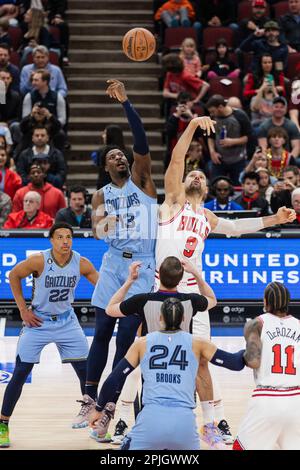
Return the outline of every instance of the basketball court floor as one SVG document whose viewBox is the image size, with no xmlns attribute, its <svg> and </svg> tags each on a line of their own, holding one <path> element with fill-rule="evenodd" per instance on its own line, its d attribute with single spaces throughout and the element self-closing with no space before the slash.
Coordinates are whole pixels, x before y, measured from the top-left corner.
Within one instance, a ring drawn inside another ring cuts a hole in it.
<svg viewBox="0 0 300 470">
<path fill-rule="evenodd" d="M 30 383 L 26 383 L 10 423 L 10 436 L 12 445 L 10 449 L 17 450 L 85 450 L 118 448 L 109 444 L 100 444 L 89 437 L 87 428 L 75 430 L 71 428 L 72 419 L 79 412 L 80 404 L 75 401 L 81 398 L 79 383 L 71 365 L 67 364 L 62 365 L 55 345 L 51 344 L 44 349 L 41 358 L 41 363 L 34 367 Z M 226 416 L 234 437 L 240 421 L 246 410 L 247 404 L 254 386 L 252 371 L 246 368 L 240 372 L 234 372 L 213 366 L 223 394 Z M 9 375 L 12 370 L 15 357 L 16 344 L 18 336 L 0 336 L 0 398 L 1 402 Z M 213 342 L 219 347 L 229 351 L 237 351 L 243 348 L 245 343 L 242 334 L 242 329 L 219 328 L 211 332 L 218 335 L 212 337 Z M 115 342 L 114 337 L 111 343 L 108 365 L 105 370 L 103 380 L 111 370 L 111 363 L 115 348 Z M 198 424 L 201 425 L 201 411 L 199 403 L 197 407 Z M 115 421 L 110 424 L 109 432 L 113 433 Z M 241 336 L 229 336 L 233 332 Z M 7 328 L 5 334 L 12 334 Z M 203 449 L 207 448 L 203 443 Z M 88 337 L 90 343 L 92 338 Z"/>
</svg>

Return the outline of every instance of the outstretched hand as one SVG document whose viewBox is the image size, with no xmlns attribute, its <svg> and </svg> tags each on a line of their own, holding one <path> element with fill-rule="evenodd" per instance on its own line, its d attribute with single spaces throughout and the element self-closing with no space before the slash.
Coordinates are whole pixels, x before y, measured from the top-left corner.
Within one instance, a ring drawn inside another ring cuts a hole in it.
<svg viewBox="0 0 300 470">
<path fill-rule="evenodd" d="M 115 79 L 109 79 L 111 80 L 107 80 L 108 86 L 107 91 L 106 89 L 106 94 L 113 98 L 117 99 L 121 103 L 125 102 L 128 98 L 127 97 L 125 88 L 124 84 L 120 81 Z"/>
<path fill-rule="evenodd" d="M 278 209 L 276 216 L 277 220 L 277 224 L 281 224 L 292 223 L 296 218 L 296 213 L 294 209 L 283 206 Z"/>
<path fill-rule="evenodd" d="M 212 120 L 210 117 L 206 116 L 202 116 L 200 117 L 195 118 L 191 121 L 194 123 L 198 126 L 209 136 L 212 132 L 215 133 L 215 127 L 216 121 Z"/>
</svg>

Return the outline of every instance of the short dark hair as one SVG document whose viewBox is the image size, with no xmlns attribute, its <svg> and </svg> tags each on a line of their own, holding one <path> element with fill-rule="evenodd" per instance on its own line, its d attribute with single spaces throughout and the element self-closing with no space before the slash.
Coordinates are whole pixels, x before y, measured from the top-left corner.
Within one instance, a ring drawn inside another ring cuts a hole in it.
<svg viewBox="0 0 300 470">
<path fill-rule="evenodd" d="M 55 231 L 59 229 L 66 229 L 70 230 L 73 238 L 73 229 L 71 225 L 65 222 L 55 222 L 52 226 L 49 232 L 49 237 L 50 239 L 53 238 Z"/>
<path fill-rule="evenodd" d="M 8 44 L 6 43 L 0 43 L 0 49 L 4 49 L 7 50 L 10 54 L 10 48 Z"/>
<path fill-rule="evenodd" d="M 31 81 L 35 74 L 41 74 L 41 76 L 43 81 L 47 81 L 48 85 L 50 83 L 51 75 L 49 71 L 45 69 L 40 69 L 33 71 L 31 77 Z"/>
<path fill-rule="evenodd" d="M 298 167 L 294 165 L 290 165 L 286 167 L 283 170 L 283 174 L 287 172 L 293 172 L 295 176 L 298 176 L 300 172 Z"/>
<path fill-rule="evenodd" d="M 183 91 L 179 93 L 177 97 L 177 103 L 185 103 L 189 101 L 192 101 L 193 99 L 191 94 L 185 91 Z"/>
<path fill-rule="evenodd" d="M 121 150 L 124 154 L 124 149 L 117 145 L 107 145 L 101 150 L 100 157 L 100 168 L 104 169 L 106 165 L 106 154 L 112 150 L 116 149 Z"/>
<path fill-rule="evenodd" d="M 246 180 L 246 179 L 255 180 L 259 185 L 260 178 L 258 174 L 254 171 L 250 171 L 245 173 L 244 174 L 242 178 L 242 183 L 244 184 Z"/>
<path fill-rule="evenodd" d="M 182 264 L 178 258 L 173 256 L 168 256 L 162 263 L 159 270 L 159 274 L 161 283 L 167 288 L 172 288 L 176 287 L 181 280 L 183 276 L 184 270 Z"/>
<path fill-rule="evenodd" d="M 72 193 L 82 193 L 84 197 L 87 195 L 87 191 L 85 187 L 81 185 L 75 185 L 69 188 L 68 195 L 70 198 L 71 194 Z"/>
<path fill-rule="evenodd" d="M 208 109 L 212 107 L 226 106 L 226 101 L 224 97 L 224 96 L 216 94 L 217 95 L 214 95 L 208 100 L 206 104 L 206 108 Z"/>
<path fill-rule="evenodd" d="M 270 282 L 267 286 L 264 292 L 264 297 L 269 313 L 273 313 L 277 311 L 282 312 L 287 312 L 290 300 L 290 295 L 289 291 L 282 283 L 276 282 Z"/>
<path fill-rule="evenodd" d="M 48 135 L 49 135 L 49 130 L 47 126 L 43 124 L 36 124 L 33 129 L 32 131 L 32 135 L 33 134 L 35 130 L 41 129 L 45 129 L 46 130 Z"/>
<path fill-rule="evenodd" d="M 182 322 L 184 313 L 184 309 L 182 304 L 179 299 L 174 298 L 170 297 L 165 300 L 162 304 L 161 309 L 161 313 L 163 317 L 165 324 L 165 331 L 172 330 L 179 330 Z"/>
<path fill-rule="evenodd" d="M 6 67 L 5 67 L 1 69 L 0 72 L 0 73 L 3 72 L 8 74 L 12 77 L 10 78 L 13 78 L 12 72 Z"/>
</svg>

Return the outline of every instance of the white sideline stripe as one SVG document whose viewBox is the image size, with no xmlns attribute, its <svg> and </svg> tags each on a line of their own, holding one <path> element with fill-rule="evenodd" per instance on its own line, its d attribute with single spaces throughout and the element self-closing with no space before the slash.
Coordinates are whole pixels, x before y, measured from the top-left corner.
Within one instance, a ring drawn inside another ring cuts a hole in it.
<svg viewBox="0 0 300 470">
<path fill-rule="evenodd" d="M 4 337 L 5 331 L 6 322 L 6 318 L 0 318 L 0 337 Z"/>
</svg>

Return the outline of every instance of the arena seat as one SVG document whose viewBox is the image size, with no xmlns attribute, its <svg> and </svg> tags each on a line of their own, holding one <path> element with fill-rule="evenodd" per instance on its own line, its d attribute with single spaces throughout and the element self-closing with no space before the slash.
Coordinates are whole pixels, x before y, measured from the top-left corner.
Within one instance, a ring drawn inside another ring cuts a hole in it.
<svg viewBox="0 0 300 470">
<path fill-rule="evenodd" d="M 194 39 L 197 45 L 197 36 L 195 28 L 191 27 L 187 28 L 183 27 L 178 27 L 176 28 L 166 28 L 165 33 L 165 35 L 164 46 L 169 49 L 179 49 L 184 39 L 189 37 Z"/>
<path fill-rule="evenodd" d="M 210 96 L 217 94 L 224 96 L 225 98 L 229 98 L 233 96 L 235 96 L 241 99 L 242 91 L 242 86 L 241 82 L 239 78 L 230 78 L 231 84 L 227 85 L 223 84 L 222 80 L 227 77 L 217 77 L 209 80 L 210 88 L 208 92 Z"/>
<path fill-rule="evenodd" d="M 16 51 L 11 51 L 10 54 L 10 62 L 14 65 L 18 67 L 19 67 L 20 61 L 20 57 L 18 52 Z"/>
<path fill-rule="evenodd" d="M 49 26 L 49 32 L 52 36 L 56 43 L 57 42 L 59 45 L 61 42 L 60 31 L 58 27 L 56 26 Z"/>
<path fill-rule="evenodd" d="M 288 63 L 287 70 L 286 74 L 287 78 L 292 79 L 300 75 L 300 52 L 296 52 L 298 53 L 292 53 L 288 54 Z"/>
<path fill-rule="evenodd" d="M 227 43 L 229 48 L 233 48 L 234 46 L 234 33 L 232 29 L 228 27 L 208 27 L 204 29 L 203 34 L 203 50 L 205 51 L 209 49 L 215 49 L 216 41 L 221 38 L 225 39 Z"/>
<path fill-rule="evenodd" d="M 12 47 L 14 51 L 18 50 L 21 44 L 23 35 L 21 28 L 13 26 L 9 26 L 8 30 L 8 34 L 10 38 L 12 43 Z"/>
<path fill-rule="evenodd" d="M 273 5 L 274 15 L 276 19 L 279 19 L 279 17 L 284 15 L 289 12 L 288 3 L 288 1 L 282 1 Z"/>
</svg>

